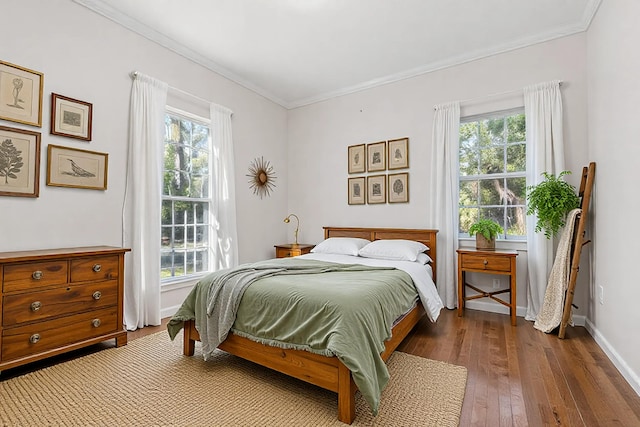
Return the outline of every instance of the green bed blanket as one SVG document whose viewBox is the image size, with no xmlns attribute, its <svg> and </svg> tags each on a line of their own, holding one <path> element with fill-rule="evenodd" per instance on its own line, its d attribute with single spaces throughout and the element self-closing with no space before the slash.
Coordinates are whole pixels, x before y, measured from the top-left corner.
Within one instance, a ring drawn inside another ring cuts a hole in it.
<svg viewBox="0 0 640 427">
<path fill-rule="evenodd" d="M 419 297 L 409 274 L 396 269 L 353 264 L 349 265 L 293 258 L 263 261 L 213 273 L 200 280 L 168 324 L 168 330 L 172 340 L 182 327 L 185 320 L 194 320 L 202 341 L 203 355 L 207 358 L 228 333 L 227 323 L 232 332 L 255 341 L 278 347 L 304 350 L 319 354 L 337 357 L 352 373 L 354 381 L 373 412 L 377 414 L 380 396 L 389 379 L 388 369 L 379 354 L 384 350 L 384 342 L 390 338 L 394 320 L 411 308 Z"/>
</svg>

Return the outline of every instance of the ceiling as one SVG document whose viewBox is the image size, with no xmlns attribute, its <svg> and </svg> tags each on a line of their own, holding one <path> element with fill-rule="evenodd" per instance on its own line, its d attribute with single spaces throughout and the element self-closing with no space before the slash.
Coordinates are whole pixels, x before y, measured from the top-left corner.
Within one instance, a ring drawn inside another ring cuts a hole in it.
<svg viewBox="0 0 640 427">
<path fill-rule="evenodd" d="M 584 31 L 588 28 L 601 0 L 180 0 L 73 0 L 80 4 L 256 92 L 286 108 L 293 108 L 533 44 Z"/>
</svg>

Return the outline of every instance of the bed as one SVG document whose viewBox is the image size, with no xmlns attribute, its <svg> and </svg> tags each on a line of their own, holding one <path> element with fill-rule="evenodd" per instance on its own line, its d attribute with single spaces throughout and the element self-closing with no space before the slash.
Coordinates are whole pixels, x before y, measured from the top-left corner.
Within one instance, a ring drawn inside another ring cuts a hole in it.
<svg viewBox="0 0 640 427">
<path fill-rule="evenodd" d="M 349 368 L 335 356 L 318 354 L 303 350 L 283 348 L 269 345 L 230 332 L 217 348 L 253 362 L 334 392 L 338 393 L 338 420 L 351 425 L 355 417 L 355 394 L 357 387 Z M 436 235 L 438 230 L 419 229 L 365 228 L 340 227 L 324 227 L 324 239 L 335 237 L 346 237 L 367 239 L 372 241 L 379 240 L 399 239 L 420 242 L 428 247 L 427 253 L 431 260 L 430 265 L 434 284 L 436 277 L 437 251 Z M 424 306 L 418 302 L 395 323 L 390 338 L 384 344 L 381 359 L 385 362 L 396 348 L 425 314 Z M 182 317 L 180 323 L 184 327 L 183 341 L 183 353 L 188 356 L 193 356 L 195 348 L 195 342 L 200 340 L 200 335 L 195 326 L 195 320 Z"/>
</svg>

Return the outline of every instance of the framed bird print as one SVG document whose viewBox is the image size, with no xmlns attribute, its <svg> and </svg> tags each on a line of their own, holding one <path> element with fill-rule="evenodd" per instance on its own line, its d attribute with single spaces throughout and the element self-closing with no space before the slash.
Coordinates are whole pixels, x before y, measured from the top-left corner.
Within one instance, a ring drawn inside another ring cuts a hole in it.
<svg viewBox="0 0 640 427">
<path fill-rule="evenodd" d="M 100 190 L 107 190 L 108 154 L 91 151 L 48 144 L 47 177 L 46 185 L 50 186 L 67 187 Z"/>
<path fill-rule="evenodd" d="M 401 138 L 403 139 L 388 140 L 388 160 L 387 162 L 389 171 L 390 170 L 408 168 L 409 166 L 409 154 L 408 150 L 409 138 Z"/>
<path fill-rule="evenodd" d="M 92 104 L 57 94 L 52 93 L 51 106 L 51 134 L 75 138 L 87 141 L 91 141 L 92 137 Z"/>
</svg>

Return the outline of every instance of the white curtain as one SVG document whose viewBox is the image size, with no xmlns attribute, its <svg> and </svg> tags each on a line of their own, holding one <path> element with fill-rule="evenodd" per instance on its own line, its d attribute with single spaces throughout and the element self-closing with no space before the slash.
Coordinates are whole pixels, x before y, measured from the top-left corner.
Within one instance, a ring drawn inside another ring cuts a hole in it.
<svg viewBox="0 0 640 427">
<path fill-rule="evenodd" d="M 238 264 L 238 254 L 236 216 L 234 166 L 234 151 L 232 135 L 232 124 L 231 119 L 232 111 L 220 105 L 211 104 L 210 109 L 211 126 L 210 130 L 213 152 L 213 180 L 212 193 L 213 205 L 211 215 L 212 232 L 211 241 L 217 243 L 213 248 L 214 269 L 216 270 L 234 267 Z"/>
<path fill-rule="evenodd" d="M 553 81 L 529 86 L 524 88 L 527 142 L 527 186 L 536 185 L 543 179 L 542 172 L 557 174 L 564 170 L 563 119 L 562 101 L 559 81 Z M 553 240 L 545 237 L 544 233 L 534 233 L 536 217 L 531 215 L 527 220 L 527 250 L 528 260 L 527 295 L 527 310 L 525 318 L 534 322 L 542 305 L 549 273 L 553 264 Z"/>
<path fill-rule="evenodd" d="M 445 306 L 453 310 L 457 305 L 457 257 L 456 251 L 458 247 L 458 206 L 459 200 L 458 169 L 460 108 L 459 102 L 436 105 L 433 125 L 430 176 L 428 188 L 428 194 L 431 199 L 431 203 L 428 220 L 433 227 L 439 230 L 438 237 L 437 284 L 438 292 Z"/>
<path fill-rule="evenodd" d="M 123 240 L 125 247 L 132 248 L 126 264 L 124 306 L 124 314 L 126 329 L 133 330 L 149 325 L 160 325 L 160 275 L 161 205 L 164 122 L 166 108 L 167 84 L 136 72 L 134 76 L 130 103 L 129 146 L 125 200 L 123 215 Z"/>
</svg>

